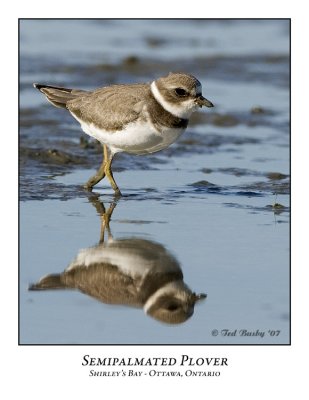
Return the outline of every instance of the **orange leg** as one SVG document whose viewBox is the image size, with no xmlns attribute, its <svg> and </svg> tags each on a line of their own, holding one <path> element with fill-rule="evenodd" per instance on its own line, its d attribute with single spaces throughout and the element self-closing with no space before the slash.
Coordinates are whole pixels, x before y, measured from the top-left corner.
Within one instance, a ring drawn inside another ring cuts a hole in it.
<svg viewBox="0 0 309 400">
<path fill-rule="evenodd" d="M 92 191 L 93 187 L 94 186 L 98 183 L 99 183 L 106 175 L 112 187 L 115 192 L 115 196 L 121 196 L 121 193 L 119 188 L 114 179 L 111 166 L 112 168 L 113 155 L 109 153 L 108 147 L 104 143 L 103 148 L 103 160 L 101 165 L 99 169 L 94 176 L 92 176 L 84 186 L 87 190 Z"/>
</svg>

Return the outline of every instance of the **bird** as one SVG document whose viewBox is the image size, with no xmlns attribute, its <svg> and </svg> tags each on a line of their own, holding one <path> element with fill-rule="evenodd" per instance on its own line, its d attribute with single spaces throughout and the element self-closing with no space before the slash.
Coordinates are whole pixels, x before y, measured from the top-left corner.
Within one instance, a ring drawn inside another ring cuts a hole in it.
<svg viewBox="0 0 309 400">
<path fill-rule="evenodd" d="M 161 322 L 168 324 L 180 324 L 189 319 L 194 314 L 194 307 L 197 302 L 206 298 L 204 293 L 196 294 L 186 285 L 179 262 L 162 244 L 152 240 L 136 237 L 121 238 L 117 239 L 113 238 L 109 225 L 111 216 L 116 204 L 112 204 L 106 212 L 103 203 L 91 199 L 101 217 L 101 227 L 100 240 L 97 245 L 78 250 L 77 255 L 63 272 L 49 274 L 43 277 L 36 283 L 29 285 L 29 290 L 34 291 L 58 289 L 76 289 L 106 304 L 123 305 L 144 309 L 145 314 Z M 107 240 L 103 237 L 106 229 L 108 236 Z"/>
<path fill-rule="evenodd" d="M 178 139 L 186 130 L 191 114 L 204 106 L 213 107 L 214 105 L 202 95 L 202 86 L 199 80 L 191 74 L 180 72 L 170 72 L 169 74 L 147 83 L 119 84 L 104 87 L 90 91 L 34 83 L 33 86 L 45 95 L 48 101 L 56 107 L 66 109 L 80 124 L 83 131 L 88 135 L 96 139 L 103 145 L 103 160 L 96 174 L 90 178 L 84 186 L 89 191 L 106 176 L 107 177 L 116 196 L 121 196 L 122 194 L 114 178 L 112 170 L 112 162 L 116 153 L 123 152 L 138 155 L 146 155 L 165 149 Z"/>
<path fill-rule="evenodd" d="M 59 289 L 75 289 L 105 304 L 120 305 L 143 309 L 145 314 L 161 322 L 168 324 L 181 324 L 193 316 L 195 303 L 205 298 L 206 294 L 196 294 L 187 286 L 183 279 L 183 273 L 177 260 L 167 251 L 163 245 L 157 242 L 136 237 L 115 240 L 89 248 L 80 249 L 76 257 L 63 272 L 49 274 L 43 277 L 36 283 L 30 285 L 29 290 L 33 291 Z"/>
</svg>

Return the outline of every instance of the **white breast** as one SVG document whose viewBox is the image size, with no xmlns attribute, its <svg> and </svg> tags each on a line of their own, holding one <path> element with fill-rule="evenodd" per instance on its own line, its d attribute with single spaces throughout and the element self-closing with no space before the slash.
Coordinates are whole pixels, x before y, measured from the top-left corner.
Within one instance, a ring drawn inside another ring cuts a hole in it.
<svg viewBox="0 0 309 400">
<path fill-rule="evenodd" d="M 164 128 L 162 132 L 158 132 L 148 119 L 148 121 L 133 122 L 127 125 L 124 130 L 118 131 L 108 131 L 98 128 L 92 123 L 85 123 L 72 114 L 80 123 L 82 128 L 85 133 L 101 142 L 102 144 L 106 144 L 110 149 L 113 154 L 120 152 L 125 152 L 139 155 L 153 153 L 161 150 L 167 147 L 179 138 L 185 129 L 183 128 Z"/>
<path fill-rule="evenodd" d="M 72 270 L 78 267 L 82 266 L 86 268 L 94 264 L 103 264 L 105 263 L 117 266 L 117 267 L 122 273 L 135 278 L 147 274 L 150 269 L 153 268 L 153 263 L 151 259 L 147 264 L 147 260 L 137 252 L 135 253 L 125 249 L 119 250 L 118 248 L 106 247 L 102 248 L 98 247 L 99 248 L 93 248 L 81 249 L 73 262 L 68 266 L 67 271 Z"/>
</svg>

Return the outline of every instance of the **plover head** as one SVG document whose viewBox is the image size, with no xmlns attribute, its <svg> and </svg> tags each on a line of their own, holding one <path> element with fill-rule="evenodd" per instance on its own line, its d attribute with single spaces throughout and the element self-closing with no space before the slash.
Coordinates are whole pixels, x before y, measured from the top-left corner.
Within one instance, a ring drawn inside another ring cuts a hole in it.
<svg viewBox="0 0 309 400">
<path fill-rule="evenodd" d="M 213 104 L 202 95 L 202 85 L 194 76 L 184 73 L 171 73 L 168 75 L 158 79 L 151 84 L 151 90 L 153 95 L 165 110 L 178 117 L 183 118 L 189 118 L 192 113 L 202 106 L 213 107 Z"/>
<path fill-rule="evenodd" d="M 144 305 L 144 311 L 153 318 L 165 323 L 174 324 L 178 324 L 184 322 L 193 315 L 195 303 L 207 297 L 205 293 L 197 294 L 191 291 L 185 283 L 181 280 L 178 280 L 171 282 L 160 288 L 153 294 L 149 297 Z"/>
</svg>

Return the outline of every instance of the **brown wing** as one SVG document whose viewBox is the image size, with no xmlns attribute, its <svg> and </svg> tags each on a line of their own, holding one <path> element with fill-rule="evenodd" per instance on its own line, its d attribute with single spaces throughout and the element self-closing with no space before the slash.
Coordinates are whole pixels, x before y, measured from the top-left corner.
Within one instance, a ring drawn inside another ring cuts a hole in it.
<svg viewBox="0 0 309 400">
<path fill-rule="evenodd" d="M 145 101 L 149 93 L 149 85 L 145 84 L 136 84 L 134 85 L 116 85 L 96 90 L 71 100 L 67 102 L 67 107 L 77 118 L 89 123 L 93 123 L 99 128 L 111 131 L 116 131 L 125 125 L 136 120 L 141 115 Z"/>
<path fill-rule="evenodd" d="M 112 264 L 102 263 L 92 264 L 86 267 L 84 265 L 80 266 L 76 266 L 71 270 L 64 272 L 61 279 L 66 287 L 78 289 L 84 293 L 89 295 L 107 304 L 118 304 L 138 306 L 142 305 L 138 298 L 138 292 L 135 285 L 136 283 L 132 278 L 120 272 L 118 268 Z"/>
</svg>

